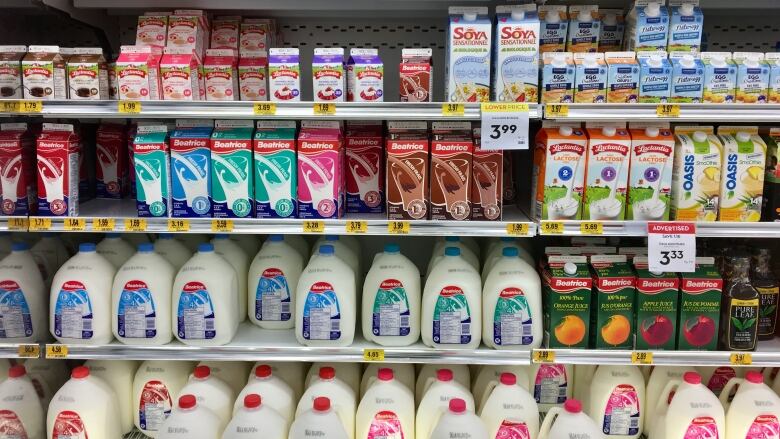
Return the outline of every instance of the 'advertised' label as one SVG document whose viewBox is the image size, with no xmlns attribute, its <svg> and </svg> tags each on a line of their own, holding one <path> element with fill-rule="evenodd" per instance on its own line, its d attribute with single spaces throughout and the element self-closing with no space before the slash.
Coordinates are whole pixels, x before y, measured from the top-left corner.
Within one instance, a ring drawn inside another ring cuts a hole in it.
<svg viewBox="0 0 780 439">
<path fill-rule="evenodd" d="M 289 321 L 291 317 L 291 301 L 288 283 L 282 270 L 277 268 L 267 268 L 263 272 L 259 280 L 256 292 L 255 305 L 255 315 L 257 320 L 264 321 Z"/>
<path fill-rule="evenodd" d="M 381 282 L 375 298 L 373 306 L 372 333 L 377 336 L 407 336 L 410 332 L 409 320 L 410 314 L 408 299 L 406 291 L 401 281 L 394 279 L 386 279 Z"/>
<path fill-rule="evenodd" d="M 172 399 L 166 386 L 161 381 L 151 380 L 144 385 L 139 402 L 139 425 L 141 430 L 146 431 L 158 431 L 163 422 L 170 416 L 172 408 Z"/>
<path fill-rule="evenodd" d="M 93 335 L 92 321 L 93 317 L 92 308 L 90 298 L 85 286 L 81 282 L 75 281 L 65 281 L 61 287 L 55 305 L 55 318 L 54 327 L 55 336 L 67 338 L 84 339 L 91 339 Z"/>
<path fill-rule="evenodd" d="M 0 281 L 0 338 L 15 338 L 28 337 L 32 335 L 33 331 L 29 307 L 24 294 L 17 282 L 10 280 Z"/>
<path fill-rule="evenodd" d="M 468 301 L 462 289 L 456 286 L 447 286 L 442 288 L 439 294 L 434 311 L 433 322 L 433 339 L 434 343 L 449 344 L 468 344 L 471 340 L 471 319 Z"/>
<path fill-rule="evenodd" d="M 156 313 L 154 301 L 151 291 L 145 282 L 137 280 L 132 280 L 125 284 L 120 296 L 118 306 L 118 332 L 119 336 L 129 338 L 153 338 L 156 334 Z"/>
<path fill-rule="evenodd" d="M 183 339 L 212 339 L 216 336 L 214 308 L 207 288 L 201 282 L 187 282 L 182 289 L 182 293 L 179 298 L 177 317 L 177 329 L 179 337 Z"/>
<path fill-rule="evenodd" d="M 335 340 L 339 339 L 341 335 L 340 320 L 340 307 L 338 298 L 332 285 L 326 282 L 316 282 L 310 287 L 304 304 L 303 317 L 303 338 L 309 340 Z"/>
<path fill-rule="evenodd" d="M 509 287 L 502 290 L 497 301 L 494 313 L 494 342 L 498 345 L 526 345 L 531 344 L 533 340 L 532 333 L 532 326 L 531 311 L 527 300 L 521 289 L 513 287 Z"/>
</svg>

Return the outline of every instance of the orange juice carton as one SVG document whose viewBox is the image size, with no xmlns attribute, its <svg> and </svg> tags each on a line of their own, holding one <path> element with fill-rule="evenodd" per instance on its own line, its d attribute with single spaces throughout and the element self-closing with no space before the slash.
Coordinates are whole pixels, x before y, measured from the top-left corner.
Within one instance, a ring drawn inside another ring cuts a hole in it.
<svg viewBox="0 0 780 439">
<path fill-rule="evenodd" d="M 41 99 L 45 100 L 66 99 L 68 95 L 66 73 L 66 65 L 58 46 L 29 46 L 28 51 L 22 60 L 22 80 L 25 99 Z"/>
<path fill-rule="evenodd" d="M 659 349 L 674 350 L 676 346 L 677 323 L 680 295 L 679 289 L 680 281 L 676 273 L 653 272 L 649 270 L 647 256 L 638 256 L 633 259 L 633 265 L 636 277 L 636 318 L 635 322 L 636 342 L 636 349 Z"/>
<path fill-rule="evenodd" d="M 723 162 L 721 170 L 721 191 L 719 221 L 754 222 L 760 222 L 763 197 L 767 145 L 763 138 L 759 135 L 757 126 L 723 126 L 718 127 L 718 135 L 723 145 Z"/>
<path fill-rule="evenodd" d="M 268 85 L 268 59 L 266 51 L 250 50 L 242 50 L 238 66 L 238 76 L 240 95 L 240 100 L 245 101 L 267 101 L 269 98 Z"/>
<path fill-rule="evenodd" d="M 348 122 L 345 139 L 346 155 L 346 208 L 348 213 L 384 213 L 384 200 L 385 186 L 383 156 L 383 126 L 382 121 Z"/>
<path fill-rule="evenodd" d="M 400 102 L 430 102 L 433 89 L 433 61 L 431 48 L 403 48 L 401 62 L 399 68 Z"/>
<path fill-rule="evenodd" d="M 608 66 L 607 89 L 607 103 L 630 103 L 637 102 L 638 98 L 639 69 L 634 52 L 606 52 L 605 57 Z"/>
<path fill-rule="evenodd" d="M 2 192 L 2 202 L 1 207 L 2 215 L 19 216 L 37 213 L 38 206 L 37 202 L 36 155 L 35 139 L 25 123 L 2 123 L 0 127 L 0 180 Z"/>
<path fill-rule="evenodd" d="M 622 49 L 625 29 L 625 21 L 622 9 L 599 9 L 599 19 L 601 22 L 601 26 L 598 45 L 598 52 L 617 51 Z"/>
<path fill-rule="evenodd" d="M 737 79 L 736 102 L 741 103 L 767 103 L 769 83 L 770 68 L 765 59 L 763 53 L 745 52 L 733 52 L 733 58 L 737 67 Z"/>
<path fill-rule="evenodd" d="M 167 44 L 166 47 L 170 48 L 185 49 L 195 53 L 200 60 L 205 56 L 205 50 L 209 42 L 207 35 L 209 31 L 209 25 L 204 11 L 200 10 L 175 10 L 173 15 L 168 16 Z"/>
<path fill-rule="evenodd" d="M 474 146 L 470 123 L 466 122 L 433 122 L 432 127 L 431 160 L 430 168 L 431 182 L 430 196 L 432 220 L 468 220 L 471 216 L 472 207 L 471 192 L 472 166 Z"/>
<path fill-rule="evenodd" d="M 500 6 L 496 8 L 497 16 L 496 39 L 494 47 L 494 64 L 492 92 L 494 101 L 505 102 L 538 102 L 539 60 L 539 20 L 536 14 L 535 5 L 518 5 L 516 6 Z"/>
<path fill-rule="evenodd" d="M 570 103 L 574 101 L 575 66 L 572 53 L 567 52 L 549 52 L 543 54 L 542 82 L 541 103 Z"/>
<path fill-rule="evenodd" d="M 571 5 L 568 12 L 569 18 L 569 26 L 566 50 L 573 53 L 580 52 L 597 52 L 599 43 L 600 29 L 601 25 L 597 5 Z"/>
<path fill-rule="evenodd" d="M 70 99 L 83 100 L 105 100 L 109 99 L 109 90 L 108 67 L 101 48 L 77 48 L 67 62 L 67 75 L 70 94 Z"/>
<path fill-rule="evenodd" d="M 298 201 L 299 217 L 303 219 L 342 218 L 345 208 L 345 182 L 343 166 L 345 162 L 345 151 L 341 126 L 339 121 L 303 121 L 297 144 L 298 148 Z"/>
<path fill-rule="evenodd" d="M 637 220 L 656 221 L 669 219 L 675 139 L 667 123 L 630 123 L 631 149 L 626 216 L 627 220 Z"/>
<path fill-rule="evenodd" d="M 26 46 L 0 46 L 0 99 L 22 99 L 23 95 L 22 78 L 22 62 L 27 50 Z"/>
<path fill-rule="evenodd" d="M 445 100 L 449 102 L 488 102 L 490 97 L 491 71 L 491 49 L 492 24 L 488 16 L 487 7 L 450 7 L 449 12 L 449 23 L 447 31 L 447 39 L 445 69 Z"/>
<path fill-rule="evenodd" d="M 631 138 L 628 130 L 612 125 L 604 125 L 600 126 L 589 123 L 586 131 L 588 139 L 588 145 L 586 159 L 586 172 L 582 220 L 623 220 L 625 213 L 631 142 Z"/>
<path fill-rule="evenodd" d="M 377 49 L 369 49 L 351 48 L 350 55 L 347 65 L 347 100 L 351 102 L 382 102 L 384 99 L 384 70 L 382 61 L 379 57 Z"/>
<path fill-rule="evenodd" d="M 388 219 L 393 220 L 399 219 L 406 220 L 426 219 L 430 210 L 429 193 L 430 143 L 428 132 L 427 123 L 423 121 L 388 121 L 388 134 L 385 147 L 386 155 L 386 183 L 387 211 Z"/>
<path fill-rule="evenodd" d="M 627 17 L 627 34 L 625 48 L 626 50 L 641 51 L 650 51 L 667 50 L 669 29 L 669 12 L 663 1 L 651 0 L 636 0 L 633 7 Z"/>
<path fill-rule="evenodd" d="M 471 220 L 479 220 L 500 221 L 502 217 L 502 180 L 503 150 L 485 150 L 480 147 L 481 131 L 480 127 L 475 127 L 472 132 L 475 145 L 472 162 L 472 182 L 471 193 L 472 211 Z"/>
<path fill-rule="evenodd" d="M 698 54 L 682 52 L 674 52 L 670 54 L 672 66 L 672 85 L 670 102 L 677 103 L 701 103 L 703 98 L 704 74 L 704 64 L 699 58 Z"/>
<path fill-rule="evenodd" d="M 344 52 L 343 48 L 315 48 L 312 63 L 313 91 L 314 100 L 317 102 L 338 102 L 346 100 L 346 81 L 344 57 Z"/>
<path fill-rule="evenodd" d="M 593 344 L 595 348 L 620 349 L 632 349 L 634 345 L 635 323 L 636 276 L 627 261 L 626 255 L 613 255 L 597 254 L 589 257 L 591 272 L 593 276 L 593 294 L 595 313 L 595 318 L 591 322 L 591 338 L 595 340 Z"/>
<path fill-rule="evenodd" d="M 703 14 L 699 6 L 699 0 L 669 0 L 670 14 L 670 21 L 668 41 L 668 52 L 675 52 L 699 53 L 701 46 L 701 42 L 703 31 Z"/>
<path fill-rule="evenodd" d="M 637 52 L 640 69 L 639 95 L 638 100 L 641 103 L 664 103 L 669 101 L 671 93 L 672 77 L 672 66 L 667 57 L 667 53 L 664 51 L 651 52 L 649 51 Z"/>
<path fill-rule="evenodd" d="M 116 70 L 118 90 L 118 96 L 120 100 L 158 100 L 162 99 L 159 66 L 162 54 L 160 48 L 148 46 L 122 46 L 120 54 L 116 62 Z"/>
<path fill-rule="evenodd" d="M 145 14 L 138 17 L 136 32 L 136 37 L 135 46 L 155 46 L 161 48 L 165 47 L 167 42 L 168 14 L 156 12 L 146 12 Z"/>
<path fill-rule="evenodd" d="M 301 101 L 300 92 L 301 88 L 300 83 L 300 79 L 301 73 L 299 61 L 299 50 L 296 48 L 271 48 L 269 54 L 269 96 L 271 101 Z"/>
<path fill-rule="evenodd" d="M 239 46 L 241 50 L 263 50 L 268 51 L 270 47 L 269 40 L 270 27 L 268 21 L 263 19 L 245 19 L 240 25 Z"/>
<path fill-rule="evenodd" d="M 765 60 L 769 66 L 770 70 L 768 93 L 768 101 L 771 103 L 780 103 L 780 53 L 765 53 Z"/>
<path fill-rule="evenodd" d="M 733 103 L 736 98 L 737 69 L 730 52 L 702 52 L 700 56 L 704 66 L 704 79 L 703 102 L 708 103 Z"/>
<path fill-rule="evenodd" d="M 543 286 L 544 290 L 543 299 L 545 337 L 548 348 L 587 348 L 589 343 L 589 336 L 592 302 L 592 292 L 593 280 L 588 268 L 587 257 L 579 255 L 549 255 L 542 271 Z"/>
<path fill-rule="evenodd" d="M 604 61 L 604 53 L 594 53 L 580 52 L 574 54 L 575 70 L 575 80 L 574 103 L 602 103 L 606 102 L 607 67 Z"/>
<path fill-rule="evenodd" d="M 165 100 L 182 100 L 187 101 L 200 100 L 201 91 L 200 74 L 200 61 L 197 56 L 191 49 L 187 48 L 166 47 L 160 63 L 160 74 L 162 85 L 162 98 Z"/>
<path fill-rule="evenodd" d="M 565 5 L 543 5 L 538 8 L 538 14 L 540 22 L 540 26 L 539 47 L 540 53 L 555 52 L 562 52 L 566 51 L 566 45 L 569 26 L 567 8 Z"/>
<path fill-rule="evenodd" d="M 643 247 L 622 247 L 618 249 L 618 254 L 622 255 L 626 255 L 628 261 L 631 262 L 638 256 L 647 256 L 647 246 Z"/>
<path fill-rule="evenodd" d="M 546 220 L 580 219 L 586 169 L 586 154 L 588 141 L 584 131 L 579 126 L 563 125 L 543 127 L 537 134 L 535 141 L 533 173 L 531 193 L 534 197 L 532 208 L 532 217 L 535 221 Z"/>
<path fill-rule="evenodd" d="M 671 219 L 678 221 L 716 221 L 718 214 L 720 197 L 723 145 L 719 137 L 714 135 L 714 128 L 710 126 L 677 126 L 674 130 L 676 142 L 674 156 L 674 163 L 672 179 L 672 190 Z"/>
<path fill-rule="evenodd" d="M 203 68 L 203 74 L 205 82 L 206 100 L 213 101 L 234 101 L 239 100 L 238 67 L 238 58 L 234 49 L 209 49 L 206 52 Z"/>
<path fill-rule="evenodd" d="M 38 196 L 38 214 L 44 216 L 78 216 L 79 208 L 79 158 L 81 150 L 81 140 L 71 124 L 60 124 L 44 123 L 36 141 Z"/>
<path fill-rule="evenodd" d="M 241 20 L 241 16 L 223 16 L 212 20 L 211 27 L 210 49 L 233 49 L 237 50 L 239 46 L 239 35 Z"/>
</svg>

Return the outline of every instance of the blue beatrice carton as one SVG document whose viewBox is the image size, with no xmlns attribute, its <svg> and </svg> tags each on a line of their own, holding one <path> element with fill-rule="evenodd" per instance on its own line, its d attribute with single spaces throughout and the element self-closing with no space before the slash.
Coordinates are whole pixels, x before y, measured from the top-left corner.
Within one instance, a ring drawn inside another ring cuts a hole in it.
<svg viewBox="0 0 780 439">
<path fill-rule="evenodd" d="M 701 103 L 703 98 L 704 76 L 704 64 L 699 58 L 699 54 L 695 54 L 680 52 L 670 53 L 672 68 L 672 86 L 670 102 L 677 103 Z"/>
<path fill-rule="evenodd" d="M 253 193 L 253 161 L 252 150 L 253 122 L 249 120 L 217 120 L 211 138 L 211 177 L 213 218 L 241 218 L 252 217 L 254 212 Z"/>
<path fill-rule="evenodd" d="M 170 161 L 168 141 L 168 129 L 166 125 L 159 124 L 155 125 L 138 125 L 133 144 L 134 169 L 136 186 L 136 204 L 139 217 L 169 217 L 172 209 L 171 194 Z"/>
<path fill-rule="evenodd" d="M 604 61 L 604 55 L 601 53 L 574 53 L 575 71 L 574 103 L 602 103 L 606 102 L 607 67 Z"/>
<path fill-rule="evenodd" d="M 294 121 L 257 121 L 253 144 L 254 170 L 254 199 L 257 218 L 296 218 L 298 213 L 297 190 L 296 124 Z"/>
<path fill-rule="evenodd" d="M 703 102 L 720 104 L 725 103 L 732 103 L 735 101 L 736 89 L 737 69 L 730 52 L 702 52 L 700 57 L 704 65 L 704 77 Z"/>
<path fill-rule="evenodd" d="M 640 69 L 639 95 L 638 102 L 643 103 L 664 103 L 669 101 L 671 94 L 672 70 L 672 66 L 668 59 L 666 51 L 658 51 L 654 52 L 641 52 L 637 53 Z"/>
<path fill-rule="evenodd" d="M 671 12 L 668 41 L 668 52 L 700 53 L 701 43 L 703 31 L 703 14 L 699 6 L 699 0 L 670 0 L 669 4 Z"/>
<path fill-rule="evenodd" d="M 635 4 L 628 16 L 628 35 L 626 39 L 626 50 L 641 51 L 649 51 L 666 50 L 668 42 L 669 24 L 669 15 L 668 10 L 661 1 L 643 0 L 636 0 Z"/>
<path fill-rule="evenodd" d="M 171 179 L 173 207 L 172 217 L 212 217 L 211 184 L 211 166 L 210 137 L 213 129 L 211 120 L 177 120 L 175 129 L 170 137 L 171 165 Z"/>
<path fill-rule="evenodd" d="M 566 50 L 573 53 L 584 52 L 597 52 L 599 43 L 600 31 L 600 21 L 597 5 L 574 5 L 569 7 L 569 27 Z"/>
<path fill-rule="evenodd" d="M 564 5 L 541 5 L 538 10 L 538 15 L 540 22 L 540 32 L 539 41 L 540 53 L 555 52 L 564 52 L 566 49 L 566 45 L 568 30 L 568 20 L 567 7 Z"/>
</svg>

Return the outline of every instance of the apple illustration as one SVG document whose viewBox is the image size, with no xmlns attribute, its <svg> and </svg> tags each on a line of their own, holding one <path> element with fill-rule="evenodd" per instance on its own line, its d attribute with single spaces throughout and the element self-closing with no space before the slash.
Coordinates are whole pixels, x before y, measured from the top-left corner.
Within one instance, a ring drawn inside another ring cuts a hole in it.
<svg viewBox="0 0 780 439">
<path fill-rule="evenodd" d="M 647 318 L 640 324 L 640 333 L 645 342 L 651 346 L 655 347 L 663 345 L 669 341 L 673 335 L 674 329 L 672 321 L 667 317 L 663 315 L 656 315 Z"/>
<path fill-rule="evenodd" d="M 706 316 L 700 315 L 686 320 L 682 326 L 683 334 L 687 342 L 691 345 L 697 347 L 703 346 L 711 342 L 716 332 L 716 325 L 714 320 Z"/>
</svg>

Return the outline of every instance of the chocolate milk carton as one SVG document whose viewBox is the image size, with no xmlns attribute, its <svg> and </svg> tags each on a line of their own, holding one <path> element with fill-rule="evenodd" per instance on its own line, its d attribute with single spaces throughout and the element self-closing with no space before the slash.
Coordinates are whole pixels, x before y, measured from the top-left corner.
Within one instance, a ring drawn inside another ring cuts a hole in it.
<svg viewBox="0 0 780 439">
<path fill-rule="evenodd" d="M 200 100 L 201 91 L 200 72 L 200 62 L 198 58 L 191 49 L 185 48 L 184 49 L 167 47 L 164 51 L 160 65 L 160 73 L 164 100 L 182 100 L 187 101 L 196 100 Z"/>
<path fill-rule="evenodd" d="M 346 80 L 343 48 L 315 48 L 312 63 L 313 93 L 315 102 L 337 102 L 346 100 Z"/>
<path fill-rule="evenodd" d="M 351 48 L 350 55 L 347 65 L 347 100 L 351 102 L 380 102 L 384 100 L 384 70 L 382 61 L 379 57 L 377 49 L 365 49 Z"/>
<path fill-rule="evenodd" d="M 96 194 L 97 198 L 119 199 L 127 194 L 128 175 L 127 133 L 124 125 L 104 122 L 98 128 L 96 134 Z"/>
<path fill-rule="evenodd" d="M 711 257 L 696 257 L 696 271 L 692 273 L 681 273 L 680 299 L 678 324 L 677 345 L 677 350 L 694 350 L 711 351 L 717 349 L 719 329 L 721 300 L 723 287 L 723 280 L 715 265 L 715 259 Z"/>
<path fill-rule="evenodd" d="M 345 151 L 340 123 L 336 121 L 303 121 L 298 139 L 298 187 L 299 217 L 303 219 L 342 218 L 344 211 L 345 197 L 344 188 L 345 184 L 343 165 L 345 161 Z"/>
<path fill-rule="evenodd" d="M 346 185 L 347 213 L 379 213 L 384 212 L 384 182 L 383 145 L 384 143 L 382 122 L 357 122 L 347 124 L 347 128 L 345 140 L 346 150 Z"/>
<path fill-rule="evenodd" d="M 257 121 L 253 147 L 254 173 L 254 199 L 257 218 L 296 218 L 298 209 L 297 188 L 296 129 L 296 123 L 292 121 Z"/>
<path fill-rule="evenodd" d="M 79 100 L 105 100 L 109 99 L 109 90 L 108 67 L 101 48 L 75 48 L 72 56 L 70 56 L 67 62 L 67 74 L 70 99 Z"/>
<path fill-rule="evenodd" d="M 487 15 L 487 7 L 450 7 L 450 20 L 447 32 L 448 36 L 447 41 L 445 68 L 445 101 L 452 102 L 488 102 L 490 97 L 491 49 L 492 24 Z"/>
<path fill-rule="evenodd" d="M 543 300 L 545 337 L 548 348 L 587 348 L 589 343 L 590 322 L 593 280 L 589 272 L 586 256 L 576 255 L 552 255 L 547 257 L 547 263 L 542 272 L 543 287 L 544 291 Z"/>
<path fill-rule="evenodd" d="M 426 219 L 429 212 L 429 162 L 430 142 L 427 129 L 427 123 L 420 121 L 411 122 L 389 121 L 386 145 L 386 188 L 388 220 L 403 220 Z"/>
<path fill-rule="evenodd" d="M 238 59 L 234 49 L 210 49 L 206 51 L 206 56 L 203 67 L 203 73 L 205 84 L 205 92 L 206 100 L 213 101 L 232 101 L 239 100 L 238 81 Z"/>
<path fill-rule="evenodd" d="M 466 122 L 433 122 L 432 127 L 433 138 L 431 145 L 431 186 L 430 195 L 432 220 L 465 220 L 470 218 L 472 209 L 471 192 L 472 162 L 474 147 L 470 124 Z"/>
<path fill-rule="evenodd" d="M 2 189 L 2 215 L 15 216 L 24 216 L 37 213 L 37 208 L 36 153 L 35 140 L 27 128 L 27 123 L 5 123 L 0 125 L 0 189 Z"/>
<path fill-rule="evenodd" d="M 586 155 L 588 140 L 583 130 L 577 126 L 563 124 L 557 125 L 545 125 L 537 134 L 535 141 L 534 158 L 531 193 L 533 197 L 531 211 L 532 218 L 537 221 L 544 220 L 581 219 L 586 167 Z"/>
<path fill-rule="evenodd" d="M 300 92 L 301 88 L 300 83 L 300 79 L 301 73 L 299 61 L 299 50 L 296 48 L 271 48 L 269 54 L 269 95 L 271 101 L 301 101 Z"/>
<path fill-rule="evenodd" d="M 164 125 L 144 125 L 138 126 L 133 143 L 133 162 L 136 185 L 136 204 L 139 217 L 167 217 L 171 215 L 172 207 L 171 193 L 172 195 L 171 180 L 170 155 L 168 143 L 168 128 Z"/>
<path fill-rule="evenodd" d="M 237 51 L 239 44 L 239 33 L 241 21 L 241 16 L 225 16 L 214 19 L 211 24 L 211 34 L 210 49 L 233 49 Z"/>
<path fill-rule="evenodd" d="M 44 216 L 78 216 L 79 192 L 79 157 L 81 149 L 81 138 L 75 133 L 73 125 L 44 123 L 41 132 L 38 136 L 36 146 L 37 159 L 38 203 L 38 214 Z"/>
<path fill-rule="evenodd" d="M 21 62 L 25 55 L 27 50 L 26 46 L 0 46 L 0 99 L 22 99 L 23 95 L 22 80 L 22 71 Z"/>
<path fill-rule="evenodd" d="M 116 62 L 116 70 L 118 89 L 120 100 L 158 100 L 162 99 L 159 71 L 159 65 L 162 54 L 161 50 L 155 47 L 129 46 L 122 46 L 120 54 Z"/>
<path fill-rule="evenodd" d="M 171 169 L 171 182 L 173 202 L 172 217 L 212 217 L 211 182 L 211 163 L 210 138 L 212 131 L 211 121 L 197 120 L 176 120 L 176 128 L 170 135 Z"/>
<path fill-rule="evenodd" d="M 240 99 L 243 101 L 266 101 L 269 99 L 268 86 L 268 62 L 267 53 L 263 51 L 252 51 L 246 50 L 241 52 L 238 67 L 238 77 L 240 93 Z"/>
<path fill-rule="evenodd" d="M 216 120 L 215 128 L 211 135 L 211 186 L 213 213 L 214 218 L 240 218 L 253 217 L 254 204 L 253 199 L 253 123 L 249 120 Z"/>
<path fill-rule="evenodd" d="M 155 46 L 161 48 L 165 47 L 167 40 L 168 14 L 155 12 L 146 12 L 145 14 L 138 17 L 136 32 L 136 37 L 135 46 Z"/>
<path fill-rule="evenodd" d="M 657 349 L 672 350 L 676 349 L 676 337 L 678 326 L 678 315 L 680 296 L 680 280 L 675 273 L 652 272 L 648 268 L 647 256 L 637 256 L 632 259 L 636 278 L 636 318 L 635 322 L 636 342 L 636 349 L 644 350 Z"/>
<path fill-rule="evenodd" d="M 400 102 L 430 102 L 433 89 L 433 77 L 432 48 L 404 48 L 402 51 L 402 57 L 399 69 L 400 78 L 399 82 L 400 88 Z"/>
<path fill-rule="evenodd" d="M 68 97 L 65 61 L 60 54 L 60 48 L 56 46 L 29 46 L 28 51 L 22 61 L 22 79 L 25 99 L 41 99 L 45 100 L 64 99 Z"/>
<path fill-rule="evenodd" d="M 534 5 L 520 5 L 518 6 L 497 6 L 497 13 L 496 38 L 494 48 L 494 61 L 492 90 L 494 101 L 507 102 L 538 102 L 539 62 L 539 22 Z"/>
<path fill-rule="evenodd" d="M 481 128 L 473 128 L 474 149 L 472 163 L 472 182 L 471 193 L 472 211 L 471 220 L 480 220 L 501 221 L 502 213 L 503 154 L 503 150 L 483 150 L 480 146 Z"/>
</svg>

